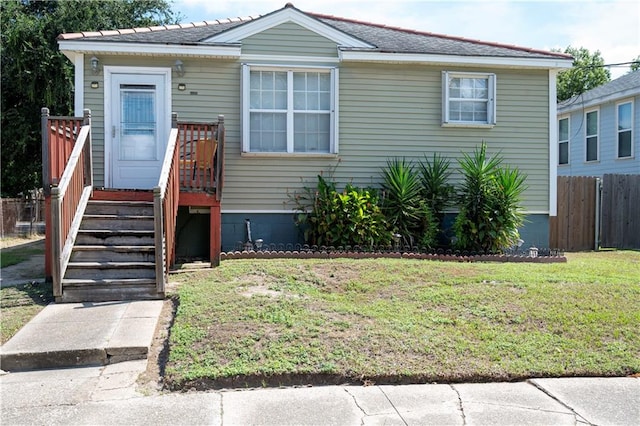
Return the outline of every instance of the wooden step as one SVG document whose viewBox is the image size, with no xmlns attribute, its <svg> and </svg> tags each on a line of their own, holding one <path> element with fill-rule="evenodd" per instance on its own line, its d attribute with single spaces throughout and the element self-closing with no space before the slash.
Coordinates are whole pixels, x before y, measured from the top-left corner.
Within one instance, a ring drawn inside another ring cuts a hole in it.
<svg viewBox="0 0 640 426">
<path fill-rule="evenodd" d="M 76 245 L 73 249 L 70 260 L 72 262 L 97 262 L 101 261 L 110 262 L 155 262 L 155 246 L 149 245 Z"/>
<path fill-rule="evenodd" d="M 64 279 L 117 279 L 146 278 L 155 279 L 155 263 L 151 262 L 124 262 L 93 261 L 89 262 L 69 262 Z"/>
<path fill-rule="evenodd" d="M 94 215 L 84 214 L 80 227 L 81 230 L 134 230 L 154 230 L 154 217 L 145 215 L 118 215 L 96 214 Z"/>
<path fill-rule="evenodd" d="M 149 202 L 137 202 L 115 201 L 106 201 L 90 200 L 86 208 L 85 213 L 91 215 L 95 214 L 130 215 L 140 215 L 153 216 L 154 212 L 153 207 L 153 203 Z"/>
<path fill-rule="evenodd" d="M 123 230 L 115 229 L 111 230 L 97 229 L 80 229 L 76 238 L 76 245 L 142 245 L 155 245 L 154 230 Z"/>
<path fill-rule="evenodd" d="M 62 297 L 56 299 L 57 302 L 99 302 L 119 300 L 146 300 L 161 299 L 165 296 L 157 291 L 155 279 L 145 279 L 136 278 L 132 279 L 67 279 L 63 280 L 63 285 L 64 291 Z"/>
</svg>

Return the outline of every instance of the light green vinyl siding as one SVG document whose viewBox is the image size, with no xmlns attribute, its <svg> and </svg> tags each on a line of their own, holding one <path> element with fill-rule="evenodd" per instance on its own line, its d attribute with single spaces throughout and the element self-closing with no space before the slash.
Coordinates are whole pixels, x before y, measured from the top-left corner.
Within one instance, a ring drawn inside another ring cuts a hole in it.
<svg viewBox="0 0 640 426">
<path fill-rule="evenodd" d="M 293 23 L 285 23 L 246 38 L 242 40 L 242 54 L 249 54 L 291 56 L 338 57 L 336 43 L 298 25 Z"/>
<path fill-rule="evenodd" d="M 525 208 L 530 211 L 548 211 L 548 163 L 548 73 L 544 71 L 497 71 L 493 69 L 463 70 L 471 71 L 495 72 L 497 76 L 497 125 L 490 129 L 441 127 L 441 75 L 442 67 L 358 64 L 343 64 L 340 68 L 339 132 L 339 153 L 337 159 L 281 158 L 266 158 L 244 157 L 237 161 L 238 169 L 228 166 L 223 210 L 266 210 L 291 209 L 287 196 L 305 185 L 314 186 L 317 173 L 323 172 L 342 185 L 348 182 L 363 186 L 376 185 L 380 183 L 380 169 L 394 156 L 420 159 L 438 152 L 452 159 L 455 169 L 462 152 L 470 152 L 484 140 L 490 153 L 501 152 L 507 163 L 517 166 L 528 175 L 527 183 L 529 187 L 525 195 Z M 231 159 L 237 152 L 228 152 L 227 161 Z M 460 69 L 445 68 L 456 72 Z"/>
<path fill-rule="evenodd" d="M 241 156 L 240 90 L 241 82 L 240 61 L 182 58 L 186 72 L 184 77 L 172 76 L 172 111 L 177 112 L 180 120 L 215 121 L 219 114 L 224 114 L 226 123 L 225 187 L 223 197 L 223 211 L 287 211 L 294 208 L 287 197 L 304 186 L 314 186 L 319 172 L 332 178 L 342 186 L 348 182 L 363 186 L 379 185 L 380 171 L 388 159 L 395 156 L 419 159 L 436 151 L 450 158 L 455 169 L 462 152 L 470 152 L 484 140 L 491 154 L 501 151 L 507 163 L 517 166 L 528 175 L 525 208 L 529 211 L 548 211 L 549 162 L 548 75 L 547 70 L 467 69 L 414 65 L 344 63 L 339 66 L 339 152 L 336 157 L 263 157 Z M 441 72 L 446 71 L 494 72 L 497 77 L 497 124 L 493 129 L 442 127 Z M 87 66 L 85 70 L 85 105 L 93 110 L 94 165 L 96 170 L 96 185 L 100 187 L 104 172 L 103 74 L 93 76 Z M 126 57 L 102 57 L 101 65 L 117 65 L 167 67 L 176 62 L 174 58 Z M 100 89 L 90 89 L 90 81 L 99 81 Z M 186 83 L 186 91 L 177 91 L 177 83 Z"/>
</svg>

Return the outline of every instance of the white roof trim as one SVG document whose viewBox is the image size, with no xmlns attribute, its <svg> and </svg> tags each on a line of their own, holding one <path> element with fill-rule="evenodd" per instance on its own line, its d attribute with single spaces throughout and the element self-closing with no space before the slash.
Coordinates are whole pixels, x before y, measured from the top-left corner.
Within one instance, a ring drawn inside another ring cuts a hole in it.
<svg viewBox="0 0 640 426">
<path fill-rule="evenodd" d="M 243 62 L 253 62 L 257 63 L 261 62 L 278 63 L 287 64 L 291 66 L 291 64 L 310 63 L 335 64 L 339 63 L 339 57 L 323 57 L 301 56 L 279 55 L 270 55 L 248 54 L 246 55 L 242 55 L 240 59 Z"/>
<path fill-rule="evenodd" d="M 315 19 L 308 16 L 296 9 L 291 7 L 285 8 L 255 20 L 246 23 L 205 40 L 205 42 L 219 42 L 223 43 L 238 42 L 246 38 L 287 22 L 292 22 L 301 26 L 342 46 L 362 48 L 372 48 L 376 47 L 348 35 L 329 26 Z"/>
<path fill-rule="evenodd" d="M 78 40 L 62 40 L 58 42 L 60 50 L 68 56 L 66 52 L 93 53 L 145 55 L 163 55 L 167 56 L 172 55 L 186 57 L 192 56 L 199 57 L 220 57 L 239 58 L 241 54 L 241 49 L 239 45 L 235 46 L 214 46 L 192 45 L 155 44 L 147 43 L 137 43 L 131 42 L 123 43 L 86 41 Z"/>
<path fill-rule="evenodd" d="M 596 106 L 610 102 L 621 100 L 627 98 L 632 98 L 640 95 L 640 87 L 635 87 L 629 89 L 613 93 L 607 95 L 592 99 L 584 103 L 580 98 L 580 94 L 569 106 L 558 106 L 558 115 L 566 114 L 587 108 Z"/>
<path fill-rule="evenodd" d="M 341 61 L 376 62 L 407 63 L 434 64 L 475 65 L 486 65 L 504 67 L 556 69 L 572 68 L 573 59 L 516 58 L 511 57 L 483 56 L 468 56 L 425 54 L 401 53 L 364 52 L 360 51 L 341 51 L 339 53 Z"/>
</svg>

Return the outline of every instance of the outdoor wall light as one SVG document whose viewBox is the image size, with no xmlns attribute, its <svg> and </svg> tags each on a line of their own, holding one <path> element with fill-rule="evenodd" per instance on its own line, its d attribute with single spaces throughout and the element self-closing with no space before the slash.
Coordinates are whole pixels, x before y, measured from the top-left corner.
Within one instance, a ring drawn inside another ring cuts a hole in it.
<svg viewBox="0 0 640 426">
<path fill-rule="evenodd" d="M 184 83 L 179 83 L 177 87 L 179 91 L 183 91 L 186 90 L 186 84 Z"/>
<path fill-rule="evenodd" d="M 99 87 L 99 82 L 97 81 L 91 81 L 90 86 L 93 89 L 98 89 Z"/>
<path fill-rule="evenodd" d="M 99 60 L 97 57 L 93 56 L 90 60 L 90 61 L 92 72 L 94 75 L 98 75 L 100 71 L 99 70 Z"/>
<path fill-rule="evenodd" d="M 179 59 L 175 61 L 174 69 L 179 77 L 183 77 L 185 73 L 184 66 L 183 62 Z"/>
</svg>

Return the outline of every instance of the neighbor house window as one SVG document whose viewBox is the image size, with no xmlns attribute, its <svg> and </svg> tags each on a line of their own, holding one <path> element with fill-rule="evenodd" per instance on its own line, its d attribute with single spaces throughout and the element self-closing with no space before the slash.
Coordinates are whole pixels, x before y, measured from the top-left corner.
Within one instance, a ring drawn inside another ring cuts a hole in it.
<svg viewBox="0 0 640 426">
<path fill-rule="evenodd" d="M 496 74 L 480 73 L 443 72 L 443 125 L 494 125 L 496 121 L 496 107 L 495 103 L 496 83 Z"/>
<path fill-rule="evenodd" d="M 243 151 L 255 153 L 274 153 L 327 154 L 337 152 L 336 127 L 337 79 L 337 69 L 314 69 L 268 68 L 243 65 Z"/>
<path fill-rule="evenodd" d="M 569 117 L 565 118 L 561 118 L 558 122 L 558 165 L 564 165 L 569 164 Z"/>
<path fill-rule="evenodd" d="M 598 129 L 599 125 L 598 120 L 598 111 L 597 110 L 593 111 L 585 113 L 586 131 L 585 147 L 586 149 L 586 162 L 594 161 L 598 161 Z"/>
<path fill-rule="evenodd" d="M 617 104 L 617 158 L 629 158 L 633 156 L 632 147 L 632 143 L 633 139 L 632 135 L 633 111 L 631 102 Z"/>
</svg>

